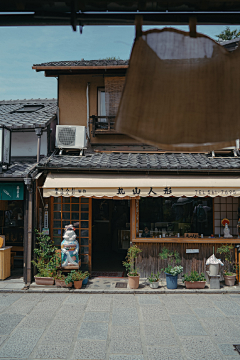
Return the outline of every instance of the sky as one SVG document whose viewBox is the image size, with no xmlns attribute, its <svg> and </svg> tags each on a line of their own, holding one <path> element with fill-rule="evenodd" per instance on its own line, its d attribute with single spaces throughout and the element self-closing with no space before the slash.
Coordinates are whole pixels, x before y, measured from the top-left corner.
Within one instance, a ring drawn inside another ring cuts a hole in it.
<svg viewBox="0 0 240 360">
<path fill-rule="evenodd" d="M 32 69 L 32 65 L 44 62 L 68 60 L 92 60 L 103 59 L 107 57 L 116 57 L 122 59 L 129 59 L 134 39 L 135 31 L 134 26 L 84 26 L 82 35 L 78 31 L 74 33 L 70 26 L 36 26 L 32 27 L 0 27 L 0 100 L 20 99 L 57 98 L 57 80 L 54 78 L 46 78 L 43 72 L 37 72 Z M 216 35 L 225 29 L 225 26 L 212 26 L 197 26 L 197 31 L 207 35 L 216 40 Z M 188 26 L 176 26 L 174 27 L 185 31 L 189 31 Z M 147 30 L 154 27 L 144 26 L 142 30 Z M 238 28 L 237 26 L 230 26 L 231 31 Z"/>
</svg>

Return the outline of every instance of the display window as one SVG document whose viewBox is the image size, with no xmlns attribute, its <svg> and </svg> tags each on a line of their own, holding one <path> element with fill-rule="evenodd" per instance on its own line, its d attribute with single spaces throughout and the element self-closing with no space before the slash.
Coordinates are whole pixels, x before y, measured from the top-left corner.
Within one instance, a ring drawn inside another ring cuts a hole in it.
<svg viewBox="0 0 240 360">
<path fill-rule="evenodd" d="M 213 232 L 213 198 L 190 198 L 184 197 L 154 198 L 148 197 L 139 199 L 139 226 L 137 230 L 137 236 L 145 238 L 152 237 L 165 237 L 184 236 L 185 233 L 196 233 L 203 234 L 203 236 L 210 236 Z"/>
<path fill-rule="evenodd" d="M 23 218 L 24 210 L 24 200 L 8 201 L 2 200 L 0 203 L 0 222 L 1 232 L 5 237 L 5 246 L 14 246 L 23 247 L 24 229 L 24 222 Z M 22 250 L 24 249 L 19 249 Z"/>
</svg>

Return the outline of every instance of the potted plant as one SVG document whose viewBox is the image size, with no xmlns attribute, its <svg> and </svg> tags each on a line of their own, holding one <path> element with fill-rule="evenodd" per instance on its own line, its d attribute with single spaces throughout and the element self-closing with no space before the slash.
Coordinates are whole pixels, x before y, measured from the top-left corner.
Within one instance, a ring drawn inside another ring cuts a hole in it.
<svg viewBox="0 0 240 360">
<path fill-rule="evenodd" d="M 159 282 L 160 272 L 157 272 L 157 274 L 153 274 L 153 272 L 151 272 L 151 275 L 148 279 L 148 280 L 150 283 L 150 287 L 153 288 L 158 288 L 159 286 Z"/>
<path fill-rule="evenodd" d="M 68 284 L 72 282 L 73 282 L 75 290 L 76 289 L 80 289 L 82 286 L 83 278 L 84 280 L 85 276 L 81 271 L 72 270 L 68 275 L 65 280 L 65 283 Z"/>
<path fill-rule="evenodd" d="M 72 285 L 72 283 L 68 284 L 65 283 L 66 275 L 65 277 L 65 273 L 64 275 L 61 270 L 58 270 L 55 276 L 54 277 L 55 281 L 55 285 L 59 287 L 71 287 Z"/>
<path fill-rule="evenodd" d="M 187 289 L 202 289 L 204 288 L 206 283 L 206 279 L 204 273 L 199 274 L 197 271 L 191 271 L 190 275 L 186 274 L 183 275 L 183 280 L 182 280 L 185 285 Z"/>
<path fill-rule="evenodd" d="M 89 276 L 90 276 L 90 273 L 87 271 L 86 271 L 83 273 L 84 277 L 82 284 L 83 285 L 87 285 Z"/>
<path fill-rule="evenodd" d="M 60 262 L 58 254 L 56 253 L 57 247 L 54 246 L 52 241 L 50 237 L 46 235 L 35 230 L 37 239 L 36 246 L 34 250 L 36 257 L 32 262 L 37 268 L 38 272 L 34 278 L 37 285 L 54 285 L 54 275 L 55 275 Z"/>
<path fill-rule="evenodd" d="M 233 261 L 233 251 L 232 251 L 234 247 L 232 244 L 223 244 L 217 249 L 217 253 L 220 253 L 218 254 L 223 255 L 224 259 L 223 258 L 224 265 L 223 276 L 225 281 L 225 285 L 229 286 L 233 286 L 235 284 L 236 276 L 236 270 L 238 269 L 238 265 Z"/>
<path fill-rule="evenodd" d="M 140 276 L 135 266 L 135 260 L 140 252 L 142 252 L 141 248 L 140 250 L 136 245 L 132 245 L 128 250 L 126 258 L 125 257 L 126 261 L 123 261 L 123 264 L 127 271 L 128 280 L 129 286 L 131 289 L 137 289 L 139 286 L 139 280 Z"/>
<path fill-rule="evenodd" d="M 183 271 L 183 267 L 181 265 L 177 265 L 181 263 L 181 259 L 179 253 L 176 251 L 171 251 L 163 246 L 162 252 L 159 255 L 160 259 L 165 260 L 167 261 L 167 265 L 164 269 L 160 270 L 162 271 L 166 274 L 166 278 L 167 288 L 170 289 L 176 289 L 177 287 L 178 274 L 179 274 Z"/>
</svg>

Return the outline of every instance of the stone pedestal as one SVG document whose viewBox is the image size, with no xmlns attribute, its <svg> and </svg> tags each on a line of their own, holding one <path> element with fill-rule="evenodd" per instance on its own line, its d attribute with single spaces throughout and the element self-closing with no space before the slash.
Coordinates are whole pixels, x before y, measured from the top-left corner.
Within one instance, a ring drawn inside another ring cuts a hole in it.
<svg viewBox="0 0 240 360">
<path fill-rule="evenodd" d="M 207 275 L 207 282 L 210 283 L 210 289 L 220 289 L 220 275 L 213 275 L 213 276 L 209 274 L 209 271 L 206 271 Z"/>
</svg>

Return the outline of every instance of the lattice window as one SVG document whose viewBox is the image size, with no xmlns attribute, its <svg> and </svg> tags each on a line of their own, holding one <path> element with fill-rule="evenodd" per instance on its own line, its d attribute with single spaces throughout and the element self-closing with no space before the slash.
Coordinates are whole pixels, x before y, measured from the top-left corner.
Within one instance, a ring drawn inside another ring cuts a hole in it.
<svg viewBox="0 0 240 360">
<path fill-rule="evenodd" d="M 221 222 L 223 218 L 227 218 L 230 222 L 229 228 L 232 235 L 237 235 L 238 210 L 238 202 L 239 202 L 238 198 L 232 197 L 217 197 L 215 198 L 214 199 L 214 218 L 215 234 L 219 234 L 223 235 L 223 232 L 224 228 L 221 223 Z"/>
<path fill-rule="evenodd" d="M 106 116 L 116 116 L 117 114 L 118 108 L 120 101 L 125 81 L 125 77 L 105 77 L 105 100 Z"/>
<path fill-rule="evenodd" d="M 71 197 L 52 197 L 52 217 L 51 236 L 54 242 L 55 246 L 60 248 L 63 237 L 64 231 L 64 227 L 69 224 L 73 224 L 76 229 L 77 239 L 79 243 L 79 254 L 81 257 L 81 269 L 85 271 L 86 270 L 91 270 L 91 218 L 92 210 L 91 212 L 92 199 L 80 197 L 81 198 Z"/>
</svg>

